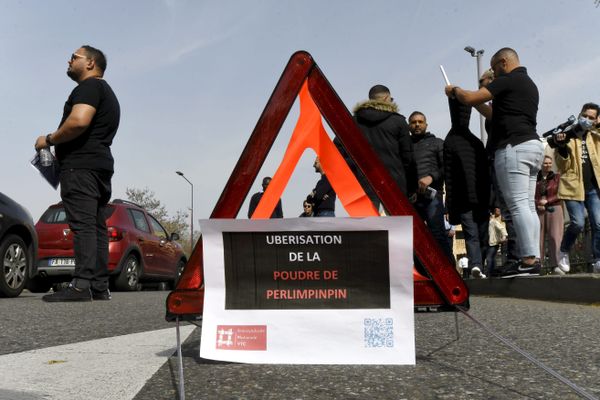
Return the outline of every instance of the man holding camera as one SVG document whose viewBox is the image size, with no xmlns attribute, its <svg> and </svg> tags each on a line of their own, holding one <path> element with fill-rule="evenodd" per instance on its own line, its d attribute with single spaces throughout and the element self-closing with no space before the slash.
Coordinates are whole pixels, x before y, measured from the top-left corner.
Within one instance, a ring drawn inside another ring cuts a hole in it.
<svg viewBox="0 0 600 400">
<path fill-rule="evenodd" d="M 418 179 L 416 199 L 413 205 L 421 217 L 426 223 L 433 236 L 449 259 L 454 263 L 454 256 L 448 242 L 445 226 L 444 208 L 442 196 L 443 188 L 443 141 L 427 131 L 427 121 L 425 115 L 419 111 L 414 111 L 409 117 L 409 129 L 413 145 L 414 157 Z"/>
<path fill-rule="evenodd" d="M 557 269 L 564 273 L 569 271 L 570 266 L 568 253 L 573 246 L 579 233 L 584 229 L 585 223 L 584 209 L 587 210 L 592 231 L 592 241 L 593 267 L 594 273 L 600 273 L 600 198 L 598 193 L 600 177 L 600 131 L 595 127 L 600 111 L 599 105 L 593 103 L 585 103 L 582 108 L 577 124 L 567 132 L 557 133 L 552 139 L 556 147 L 556 160 L 558 171 L 561 175 L 558 193 L 558 197 L 564 200 L 569 215 L 570 221 L 565 231 L 561 244 Z"/>
</svg>

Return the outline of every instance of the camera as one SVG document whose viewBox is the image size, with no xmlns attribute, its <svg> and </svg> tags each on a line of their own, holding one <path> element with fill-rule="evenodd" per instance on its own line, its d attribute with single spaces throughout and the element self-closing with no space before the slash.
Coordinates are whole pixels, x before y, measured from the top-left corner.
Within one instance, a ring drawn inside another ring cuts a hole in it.
<svg viewBox="0 0 600 400">
<path fill-rule="evenodd" d="M 551 148 L 555 148 L 561 146 L 559 145 L 565 144 L 572 138 L 583 132 L 583 129 L 578 122 L 576 117 L 572 114 L 567 120 L 556 127 L 542 134 L 543 137 L 547 137 L 548 144 Z M 556 135 L 561 133 L 566 134 L 566 138 L 559 143 L 556 139 Z"/>
<path fill-rule="evenodd" d="M 429 187 L 428 186 L 426 190 L 425 197 L 430 200 L 436 199 L 435 198 L 437 194 L 437 190 L 433 188 Z"/>
</svg>

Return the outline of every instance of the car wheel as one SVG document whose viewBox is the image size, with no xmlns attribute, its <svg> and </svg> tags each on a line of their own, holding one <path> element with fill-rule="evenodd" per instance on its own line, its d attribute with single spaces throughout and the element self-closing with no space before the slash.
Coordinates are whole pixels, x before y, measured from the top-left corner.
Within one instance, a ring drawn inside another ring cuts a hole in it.
<svg viewBox="0 0 600 400">
<path fill-rule="evenodd" d="M 180 260 L 177 265 L 176 270 L 176 275 L 173 281 L 172 282 L 172 288 L 175 289 L 180 279 L 184 269 L 185 269 L 186 262 L 184 260 Z"/>
<path fill-rule="evenodd" d="M 38 276 L 35 277 L 30 279 L 29 280 L 27 284 L 27 289 L 33 293 L 44 293 L 48 292 L 52 285 L 51 283 L 46 280 L 45 280 Z"/>
<path fill-rule="evenodd" d="M 140 277 L 141 270 L 139 262 L 136 256 L 130 254 L 125 261 L 122 269 L 118 277 L 115 282 L 115 286 L 117 290 L 128 291 L 134 291 L 141 290 Z"/>
<path fill-rule="evenodd" d="M 169 290 L 169 286 L 168 282 L 159 282 L 156 287 L 157 289 L 157 291 L 164 291 Z"/>
<path fill-rule="evenodd" d="M 10 234 L 2 241 L 0 248 L 0 260 L 2 268 L 0 272 L 0 295 L 7 297 L 15 297 L 19 295 L 25 287 L 27 280 L 27 273 L 29 262 L 29 254 L 25 243 L 18 235 Z"/>
</svg>

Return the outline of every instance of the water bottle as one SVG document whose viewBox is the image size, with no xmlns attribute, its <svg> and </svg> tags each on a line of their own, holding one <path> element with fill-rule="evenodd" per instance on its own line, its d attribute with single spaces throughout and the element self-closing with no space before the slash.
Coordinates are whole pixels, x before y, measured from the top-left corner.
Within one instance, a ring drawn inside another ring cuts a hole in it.
<svg viewBox="0 0 600 400">
<path fill-rule="evenodd" d="M 44 167 L 48 167 L 52 165 L 53 161 L 53 156 L 51 152 L 48 148 L 43 148 L 39 150 L 39 154 L 40 164 Z"/>
</svg>

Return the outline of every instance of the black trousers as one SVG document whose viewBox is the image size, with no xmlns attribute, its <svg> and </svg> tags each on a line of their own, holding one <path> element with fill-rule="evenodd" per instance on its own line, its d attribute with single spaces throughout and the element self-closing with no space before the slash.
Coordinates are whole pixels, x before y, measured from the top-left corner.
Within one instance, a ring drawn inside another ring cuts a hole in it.
<svg viewBox="0 0 600 400">
<path fill-rule="evenodd" d="M 63 169 L 60 176 L 61 196 L 70 228 L 73 234 L 75 258 L 75 270 L 72 284 L 79 289 L 90 289 L 101 291 L 108 289 L 108 237 L 106 223 L 106 206 L 111 196 L 111 182 L 112 172 L 83 169 Z"/>
</svg>

